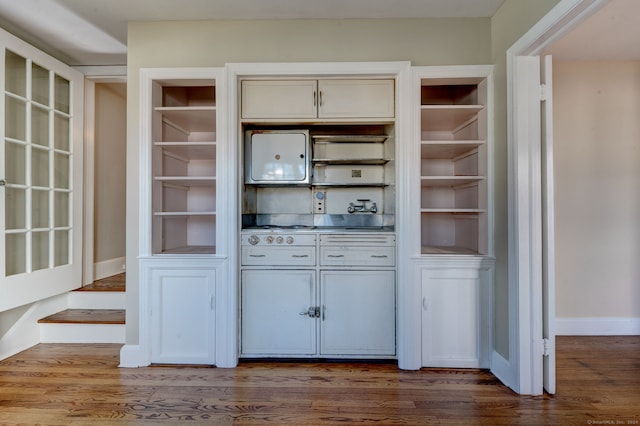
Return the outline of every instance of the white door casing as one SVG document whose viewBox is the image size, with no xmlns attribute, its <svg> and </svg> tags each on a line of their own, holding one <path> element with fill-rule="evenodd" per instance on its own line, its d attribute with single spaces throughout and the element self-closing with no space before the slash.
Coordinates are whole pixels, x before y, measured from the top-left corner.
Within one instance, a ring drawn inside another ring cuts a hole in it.
<svg viewBox="0 0 640 426">
<path fill-rule="evenodd" d="M 555 351 L 555 291 L 554 202 L 553 136 L 553 92 L 552 69 L 552 57 L 548 55 L 541 58 L 541 78 L 542 90 L 541 113 L 541 151 L 542 203 L 542 303 L 543 314 L 542 335 L 544 344 L 543 363 L 543 387 L 547 393 L 554 394 L 556 386 L 555 373 L 556 356 Z"/>
<path fill-rule="evenodd" d="M 541 117 L 540 98 L 540 72 L 538 56 L 554 42 L 605 4 L 608 0 L 562 0 L 532 28 L 507 50 L 507 107 L 509 186 L 508 192 L 509 228 L 509 364 L 499 378 L 518 393 L 537 395 L 543 393 L 544 379 L 544 369 L 542 358 L 544 347 L 542 336 L 543 323 L 542 272 L 543 255 L 542 230 L 542 173 L 540 147 Z M 526 158 L 531 152 L 537 157 L 534 162 Z"/>
</svg>

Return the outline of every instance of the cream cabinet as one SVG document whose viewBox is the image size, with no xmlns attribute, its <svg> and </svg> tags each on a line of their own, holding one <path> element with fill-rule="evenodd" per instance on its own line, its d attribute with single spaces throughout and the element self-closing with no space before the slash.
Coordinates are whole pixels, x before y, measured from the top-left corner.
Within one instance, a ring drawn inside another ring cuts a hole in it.
<svg viewBox="0 0 640 426">
<path fill-rule="evenodd" d="M 242 80 L 241 85 L 241 116 L 244 121 L 279 120 L 292 121 L 304 119 L 364 120 L 369 119 L 393 119 L 395 112 L 395 83 L 393 79 L 300 79 L 296 80 Z"/>
<path fill-rule="evenodd" d="M 320 316 L 320 353 L 325 356 L 392 356 L 396 355 L 395 328 L 395 297 L 396 293 L 395 282 L 395 272 L 390 270 L 322 270 L 320 274 Z"/>
</svg>

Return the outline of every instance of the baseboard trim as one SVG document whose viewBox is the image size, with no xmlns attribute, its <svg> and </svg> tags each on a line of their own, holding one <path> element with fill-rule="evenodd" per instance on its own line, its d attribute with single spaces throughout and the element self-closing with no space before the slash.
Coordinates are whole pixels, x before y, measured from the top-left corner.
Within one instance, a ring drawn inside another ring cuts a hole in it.
<svg viewBox="0 0 640 426">
<path fill-rule="evenodd" d="M 124 272 L 124 266 L 126 262 L 125 256 L 120 258 L 116 258 L 94 263 L 94 279 L 98 280 L 118 274 Z"/>
<path fill-rule="evenodd" d="M 601 335 L 640 335 L 640 318 L 604 317 L 587 317 L 583 318 L 555 318 L 555 325 L 556 335 L 590 335 L 594 336 Z"/>
<path fill-rule="evenodd" d="M 131 345 L 125 344 L 120 351 L 120 362 L 119 367 L 124 368 L 136 368 L 150 365 L 148 361 L 147 363 L 143 354 L 140 345 Z"/>
</svg>

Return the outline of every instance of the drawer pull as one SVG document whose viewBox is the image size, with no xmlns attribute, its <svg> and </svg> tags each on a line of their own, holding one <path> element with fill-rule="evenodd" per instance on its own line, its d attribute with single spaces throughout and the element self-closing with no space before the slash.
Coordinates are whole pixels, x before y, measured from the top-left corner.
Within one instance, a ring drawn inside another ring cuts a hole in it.
<svg viewBox="0 0 640 426">
<path fill-rule="evenodd" d="M 341 254 L 339 255 L 335 255 L 329 254 L 328 257 L 331 258 L 342 258 L 345 256 Z"/>
<path fill-rule="evenodd" d="M 248 256 L 256 258 L 262 258 L 267 256 L 264 254 L 251 254 Z"/>
<path fill-rule="evenodd" d="M 304 255 L 295 255 L 295 254 L 291 256 L 294 258 L 307 258 L 310 256 L 306 254 Z"/>
<path fill-rule="evenodd" d="M 372 255 L 369 257 L 374 258 L 388 258 L 388 256 L 386 255 Z"/>
</svg>

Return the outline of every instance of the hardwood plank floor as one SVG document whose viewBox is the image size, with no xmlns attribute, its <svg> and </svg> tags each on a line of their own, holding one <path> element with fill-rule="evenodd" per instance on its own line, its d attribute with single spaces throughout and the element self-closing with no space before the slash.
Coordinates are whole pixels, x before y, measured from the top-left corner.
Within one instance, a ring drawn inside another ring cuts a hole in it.
<svg viewBox="0 0 640 426">
<path fill-rule="evenodd" d="M 401 371 L 394 365 L 370 363 L 301 363 L 245 362 L 235 369 L 221 369 L 205 367 L 153 367 L 134 369 L 118 369 L 120 344 L 42 344 L 0 362 L 0 425 L 60 425 L 285 424 L 305 425 L 316 424 L 399 424 L 422 425 L 428 424 L 553 425 L 640 425 L 640 336 L 621 337 L 559 337 L 557 342 L 558 364 L 558 393 L 553 396 L 518 396 L 502 385 L 489 372 L 477 370 L 426 369 L 419 371 Z"/>
</svg>

